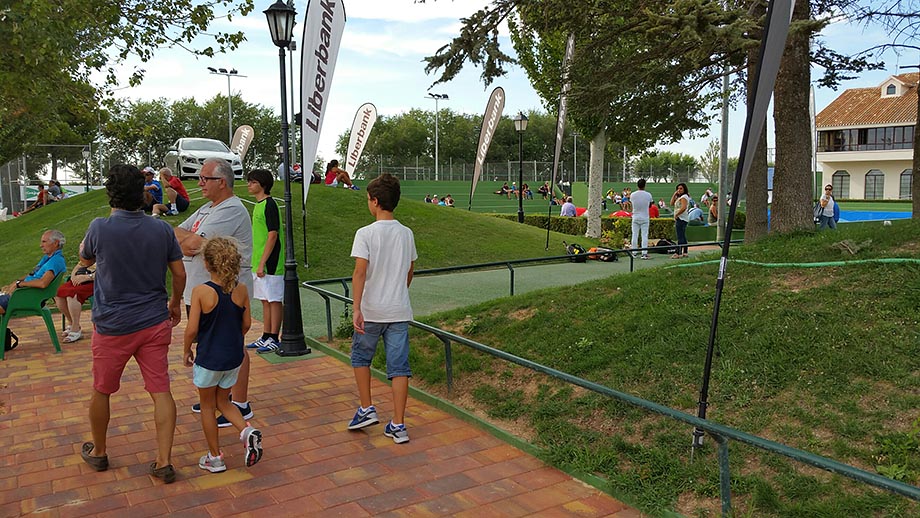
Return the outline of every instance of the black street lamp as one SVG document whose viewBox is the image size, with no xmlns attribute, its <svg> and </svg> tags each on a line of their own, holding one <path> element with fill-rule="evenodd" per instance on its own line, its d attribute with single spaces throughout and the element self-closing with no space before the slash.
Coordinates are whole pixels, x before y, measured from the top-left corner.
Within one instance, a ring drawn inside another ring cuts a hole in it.
<svg viewBox="0 0 920 518">
<path fill-rule="evenodd" d="M 82 150 L 82 155 L 84 159 L 85 169 L 85 181 L 86 183 L 85 188 L 85 192 L 88 192 L 90 189 L 89 161 L 88 160 L 91 154 L 88 146 L 84 146 Z"/>
<path fill-rule="evenodd" d="M 291 184 L 290 174 L 284 174 L 285 226 L 284 230 L 285 260 L 282 333 L 280 347 L 277 354 L 281 356 L 298 356 L 311 353 L 311 349 L 306 346 L 303 330 L 299 284 L 294 253 Z M 291 42 L 296 12 L 293 7 L 279 0 L 264 11 L 268 22 L 273 43 L 279 48 L 281 105 L 282 166 L 285 171 L 289 171 L 289 134 L 285 72 L 285 62 L 286 50 Z"/>
<path fill-rule="evenodd" d="M 517 194 L 519 199 L 518 222 L 524 223 L 523 198 L 524 195 L 523 190 L 523 134 L 526 130 L 528 119 L 521 111 L 514 120 L 515 128 L 519 135 L 519 176 Z"/>
</svg>

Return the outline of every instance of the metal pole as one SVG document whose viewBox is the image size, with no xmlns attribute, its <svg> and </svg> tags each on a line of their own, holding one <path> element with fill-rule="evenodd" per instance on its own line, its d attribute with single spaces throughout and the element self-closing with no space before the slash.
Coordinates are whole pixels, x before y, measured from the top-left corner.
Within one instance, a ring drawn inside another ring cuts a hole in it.
<svg viewBox="0 0 920 518">
<path fill-rule="evenodd" d="M 523 131 L 518 131 L 519 135 L 519 176 L 517 194 L 519 199 L 518 218 L 519 223 L 524 223 L 523 198 L 523 191 L 522 193 L 523 179 Z"/>
<path fill-rule="evenodd" d="M 439 98 L 436 97 L 435 100 L 436 105 L 435 118 L 435 181 L 438 181 L 438 165 L 439 131 L 438 125 L 439 121 Z"/>
<path fill-rule="evenodd" d="M 233 134 L 232 109 L 231 98 L 231 92 L 230 75 L 227 75 L 228 91 L 228 146 L 230 146 L 232 142 Z"/>
<path fill-rule="evenodd" d="M 291 174 L 284 174 L 284 183 L 285 220 L 284 229 L 285 249 L 284 298 L 281 344 L 277 354 L 281 356 L 297 356 L 309 354 L 311 350 L 306 346 L 303 330 L 299 284 L 294 253 L 291 184 Z M 289 171 L 289 135 L 285 78 L 285 47 L 279 47 L 281 103 L 281 129 L 283 154 L 282 161 L 284 171 Z"/>
<path fill-rule="evenodd" d="M 573 132 L 573 137 L 574 141 L 573 148 L 573 182 L 576 181 L 577 169 L 577 133 Z"/>
<path fill-rule="evenodd" d="M 296 163 L 297 161 L 297 129 L 293 119 L 296 112 L 295 103 L 296 96 L 294 86 L 293 61 L 293 53 L 296 49 L 296 41 L 291 41 L 288 47 L 290 58 L 290 62 L 289 64 L 290 70 L 291 108 L 290 117 L 291 115 L 291 149 L 292 161 Z M 305 169 L 305 164 L 301 163 L 302 168 L 301 172 L 304 178 L 304 182 L 308 181 Z M 311 174 L 312 176 L 312 164 L 310 164 Z"/>
<path fill-rule="evenodd" d="M 717 225 L 717 241 L 727 240 L 730 233 L 726 231 L 727 225 L 727 218 L 726 211 L 728 198 L 727 193 L 729 179 L 728 176 L 728 147 L 729 115 L 728 107 L 729 79 L 727 72 L 723 76 L 723 81 L 722 85 L 723 93 L 721 117 L 721 125 L 720 159 L 719 170 L 719 197 L 717 210 L 719 218 Z"/>
</svg>

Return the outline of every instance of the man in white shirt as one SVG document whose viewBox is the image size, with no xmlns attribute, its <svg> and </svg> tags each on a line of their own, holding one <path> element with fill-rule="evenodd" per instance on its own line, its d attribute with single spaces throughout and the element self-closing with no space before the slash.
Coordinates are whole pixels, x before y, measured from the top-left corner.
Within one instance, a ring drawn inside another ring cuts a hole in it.
<svg viewBox="0 0 920 518">
<path fill-rule="evenodd" d="M 641 233 L 641 243 L 643 250 L 640 258 L 644 260 L 649 260 L 648 252 L 649 226 L 650 222 L 649 211 L 649 207 L 654 201 L 650 193 L 644 190 L 646 183 L 645 178 L 640 178 L 637 182 L 638 190 L 631 194 L 630 199 L 633 207 L 632 216 L 632 235 L 631 246 L 634 251 L 636 249 L 639 241 L 639 236 Z"/>
</svg>

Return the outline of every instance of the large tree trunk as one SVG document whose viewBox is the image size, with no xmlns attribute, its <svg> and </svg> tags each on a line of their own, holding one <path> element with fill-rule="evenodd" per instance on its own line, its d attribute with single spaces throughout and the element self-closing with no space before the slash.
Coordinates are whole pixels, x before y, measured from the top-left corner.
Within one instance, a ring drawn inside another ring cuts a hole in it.
<svg viewBox="0 0 920 518">
<path fill-rule="evenodd" d="M 585 236 L 591 238 L 600 238 L 602 233 L 601 224 L 603 191 L 603 174 L 605 150 L 607 141 L 605 130 L 601 129 L 590 141 L 590 161 L 588 181 L 587 220 L 587 230 Z"/>
<path fill-rule="evenodd" d="M 745 242 L 753 242 L 767 235 L 768 231 L 767 208 L 767 155 L 766 119 L 759 122 L 765 124 L 760 139 L 756 142 L 749 143 L 749 152 L 753 149 L 753 158 L 750 170 L 746 178 L 745 189 L 746 211 Z M 757 65 L 760 53 L 758 47 L 748 51 L 747 102 L 748 106 L 752 105 L 754 100 L 751 94 L 757 79 Z M 759 3 L 753 8 L 757 11 L 751 14 L 754 16 L 762 16 L 765 12 L 765 4 Z M 726 235 L 730 236 L 730 227 L 726 227 Z M 738 196 L 741 194 L 736 192 L 732 196 Z"/>
<path fill-rule="evenodd" d="M 809 31 L 797 30 L 789 35 L 777 78 L 774 99 L 774 119 L 776 154 L 770 229 L 781 233 L 814 228 L 812 205 L 813 194 L 812 190 L 811 149 L 814 137 L 811 132 L 809 111 L 810 73 L 809 46 Z M 809 0 L 797 0 L 793 12 L 793 21 L 810 19 Z"/>
</svg>

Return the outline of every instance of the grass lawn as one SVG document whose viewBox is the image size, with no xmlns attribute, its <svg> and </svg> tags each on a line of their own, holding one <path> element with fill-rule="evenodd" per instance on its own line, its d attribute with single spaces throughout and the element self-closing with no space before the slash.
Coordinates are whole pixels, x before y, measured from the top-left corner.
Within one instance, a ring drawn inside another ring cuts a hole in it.
<svg viewBox="0 0 920 518">
<path fill-rule="evenodd" d="M 920 483 L 920 318 L 920 265 L 869 263 L 817 268 L 771 268 L 733 263 L 728 267 L 711 388 L 709 418 L 738 428 L 914 484 Z M 681 268 L 654 268 L 584 283 L 501 298 L 427 317 L 426 322 L 607 386 L 694 413 L 709 329 L 717 265 Z M 718 516 L 718 471 L 711 439 L 693 464 L 689 460 L 690 429 L 455 346 L 453 399 L 543 447 L 550 463 L 606 477 L 613 492 L 626 495 L 653 516 L 675 509 L 691 516 Z M 767 454 L 732 443 L 733 502 L 738 516 L 815 517 L 861 516 L 920 517 L 918 504 Z M 556 247 L 544 251 L 545 231 L 467 211 L 424 204 L 414 187 L 408 181 L 396 216 L 414 230 L 419 251 L 418 269 L 560 254 Z M 877 223 L 844 224 L 839 231 L 770 237 L 755 245 L 733 248 L 732 258 L 771 263 L 792 263 L 896 257 L 920 258 L 920 223 L 906 219 L 886 228 Z M 299 185 L 295 186 L 295 237 L 301 280 L 349 276 L 354 265 L 349 255 L 354 230 L 371 222 L 364 192 L 312 186 L 307 217 L 309 268 L 303 268 Z M 40 255 L 38 239 L 43 229 L 60 228 L 69 239 L 64 253 L 72 266 L 77 245 L 91 219 L 109 213 L 104 190 L 75 197 L 0 225 L 0 239 L 8 253 L 0 269 L 0 284 L 30 270 Z M 443 344 L 430 336 L 412 333 L 414 380 L 444 395 Z M 485 190 L 474 200 L 496 196 Z M 556 234 L 551 243 L 571 237 Z"/>
</svg>

